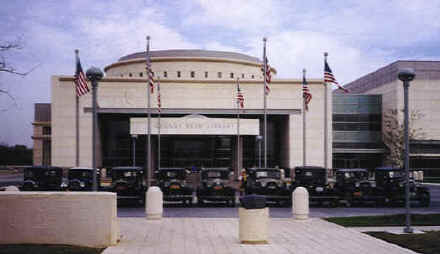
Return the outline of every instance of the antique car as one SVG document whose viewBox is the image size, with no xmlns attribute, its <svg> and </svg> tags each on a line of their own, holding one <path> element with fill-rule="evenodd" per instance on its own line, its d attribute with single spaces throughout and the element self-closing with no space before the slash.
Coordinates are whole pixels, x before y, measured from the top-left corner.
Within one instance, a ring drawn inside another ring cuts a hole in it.
<svg viewBox="0 0 440 254">
<path fill-rule="evenodd" d="M 405 204 L 405 186 L 406 188 L 405 170 L 400 168 L 384 167 L 380 167 L 375 169 L 375 183 L 376 181 L 375 193 L 382 199 L 384 204 L 399 205 Z M 429 189 L 417 183 L 411 178 L 409 182 L 410 197 L 410 201 L 418 202 L 420 206 L 424 207 L 428 207 L 430 204 L 430 194 Z"/>
<path fill-rule="evenodd" d="M 252 168 L 247 170 L 248 175 L 245 188 L 245 194 L 255 194 L 264 196 L 268 202 L 275 202 L 280 205 L 287 205 L 291 204 L 291 186 L 287 183 L 283 181 L 282 173 L 281 169 L 275 168 Z"/>
<path fill-rule="evenodd" d="M 363 204 L 370 201 L 376 201 L 374 193 L 371 187 L 374 186 L 374 182 L 369 181 L 369 174 L 367 169 L 354 168 L 352 169 L 338 169 L 335 174 L 336 176 L 336 182 L 334 187 L 334 191 L 339 198 L 340 202 L 344 202 L 346 206 L 350 206 L 354 204 Z"/>
<path fill-rule="evenodd" d="M 309 201 L 312 203 L 317 203 L 319 206 L 325 203 L 333 206 L 337 206 L 339 202 L 339 199 L 333 188 L 328 184 L 327 169 L 322 167 L 314 166 L 299 166 L 295 168 L 295 177 L 294 188 L 299 187 L 303 187 L 307 189 L 309 194 Z"/>
<path fill-rule="evenodd" d="M 227 184 L 231 183 L 230 182 L 231 171 L 227 168 L 205 168 L 201 170 L 200 177 L 200 186 L 197 190 L 198 205 L 204 205 L 205 201 L 214 202 L 220 202 L 225 203 L 231 206 L 231 207 L 235 206 L 235 189 Z"/>
<path fill-rule="evenodd" d="M 59 191 L 64 190 L 67 186 L 67 184 L 63 182 L 63 169 L 59 167 L 43 166 L 35 166 L 29 167 L 24 169 L 23 185 L 21 189 L 24 191 Z"/>
<path fill-rule="evenodd" d="M 112 181 L 111 187 L 111 191 L 117 193 L 117 200 L 136 200 L 139 204 L 143 204 L 145 202 L 145 198 L 146 186 L 144 178 L 144 172 L 142 168 L 138 167 L 125 166 L 123 167 L 115 167 L 111 169 Z"/>
<path fill-rule="evenodd" d="M 69 169 L 68 176 L 69 181 L 68 190 L 73 191 L 89 191 L 93 190 L 93 169 L 91 168 L 80 167 L 77 167 Z M 97 188 L 99 191 L 100 187 L 100 174 L 98 169 L 96 173 Z"/>
<path fill-rule="evenodd" d="M 163 201 L 178 201 L 190 206 L 192 204 L 192 200 L 193 188 L 189 186 L 186 182 L 187 175 L 189 174 L 189 170 L 182 168 L 162 168 L 155 172 L 157 181 L 160 188 L 163 193 Z"/>
</svg>

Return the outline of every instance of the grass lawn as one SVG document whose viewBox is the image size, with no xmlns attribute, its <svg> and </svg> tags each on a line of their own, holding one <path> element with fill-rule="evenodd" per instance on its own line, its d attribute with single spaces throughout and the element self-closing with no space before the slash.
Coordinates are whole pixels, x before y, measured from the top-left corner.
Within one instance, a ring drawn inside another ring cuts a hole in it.
<svg viewBox="0 0 440 254">
<path fill-rule="evenodd" d="M 105 248 L 92 248 L 75 246 L 65 245 L 58 245 L 36 244 L 8 244 L 6 245 L 0 245 L 0 254 L 97 254 L 102 253 Z"/>
<path fill-rule="evenodd" d="M 383 232 L 367 232 L 369 235 L 400 246 L 405 248 L 410 249 L 416 252 L 427 254 L 436 254 L 440 253 L 440 231 L 430 231 L 423 234 L 409 234 L 399 235 Z"/>
<path fill-rule="evenodd" d="M 347 227 L 358 227 L 381 226 L 404 226 L 406 221 L 405 214 L 396 214 L 398 215 L 374 216 L 366 216 L 346 217 L 342 217 L 326 218 L 327 221 Z M 440 226 L 440 214 L 411 214 L 411 226 Z"/>
</svg>

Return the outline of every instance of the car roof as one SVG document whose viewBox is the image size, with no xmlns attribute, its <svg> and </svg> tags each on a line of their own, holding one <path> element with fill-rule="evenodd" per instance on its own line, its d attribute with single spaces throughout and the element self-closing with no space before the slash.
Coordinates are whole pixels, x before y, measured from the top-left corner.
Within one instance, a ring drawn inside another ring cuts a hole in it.
<svg viewBox="0 0 440 254">
<path fill-rule="evenodd" d="M 374 169 L 377 171 L 401 171 L 404 169 L 392 167 L 378 167 Z"/>
<path fill-rule="evenodd" d="M 188 169 L 182 168 L 160 168 L 159 171 L 177 171 L 186 170 Z"/>
<path fill-rule="evenodd" d="M 278 168 L 251 168 L 248 170 L 259 171 L 280 171 L 280 169 Z"/>
<path fill-rule="evenodd" d="M 351 169 L 337 169 L 336 172 L 368 172 L 368 170 L 367 169 L 359 168 L 353 168 Z"/>
<path fill-rule="evenodd" d="M 326 168 L 318 166 L 298 166 L 294 168 L 296 169 L 294 170 L 298 169 L 302 169 L 317 170 L 326 170 Z"/>
<path fill-rule="evenodd" d="M 82 167 L 75 167 L 73 168 L 68 169 L 71 170 L 85 170 L 83 171 L 88 170 L 92 171 L 93 169 L 94 168 Z"/>
<path fill-rule="evenodd" d="M 120 166 L 118 167 L 113 167 L 112 170 L 142 170 L 142 168 L 140 167 L 124 166 Z"/>
<path fill-rule="evenodd" d="M 202 168 L 202 171 L 230 171 L 230 169 L 228 168 Z"/>
<path fill-rule="evenodd" d="M 62 168 L 61 167 L 49 166 L 30 166 L 32 167 L 28 167 L 24 169 L 40 170 L 47 170 L 51 169 L 62 170 Z"/>
</svg>

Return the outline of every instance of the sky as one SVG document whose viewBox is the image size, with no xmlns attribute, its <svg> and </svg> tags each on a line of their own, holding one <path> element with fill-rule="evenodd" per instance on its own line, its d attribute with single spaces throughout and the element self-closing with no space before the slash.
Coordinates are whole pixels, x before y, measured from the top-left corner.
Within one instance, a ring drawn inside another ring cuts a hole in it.
<svg viewBox="0 0 440 254">
<path fill-rule="evenodd" d="M 0 144 L 32 146 L 32 124 L 34 116 L 34 103 L 47 103 L 51 102 L 50 79 L 52 75 L 72 75 L 75 70 L 74 50 L 79 48 L 83 70 L 95 65 L 102 69 L 124 55 L 145 50 L 146 36 L 151 35 L 151 50 L 182 49 L 200 49 L 238 52 L 261 58 L 263 50 L 263 37 L 267 37 L 267 54 L 270 64 L 277 69 L 276 78 L 286 78 L 301 79 L 304 67 L 310 79 L 323 77 L 323 52 L 329 52 L 328 62 L 340 84 L 345 84 L 398 60 L 440 60 L 440 0 L 370 0 L 366 1 L 350 0 L 172 0 L 16 0 L 12 1 L 2 0 L 0 12 L 0 43 L 19 41 L 21 49 L 0 52 L 1 56 L 19 72 L 33 71 L 24 77 L 0 72 L 0 89 L 7 90 L 13 98 L 0 93 Z"/>
</svg>

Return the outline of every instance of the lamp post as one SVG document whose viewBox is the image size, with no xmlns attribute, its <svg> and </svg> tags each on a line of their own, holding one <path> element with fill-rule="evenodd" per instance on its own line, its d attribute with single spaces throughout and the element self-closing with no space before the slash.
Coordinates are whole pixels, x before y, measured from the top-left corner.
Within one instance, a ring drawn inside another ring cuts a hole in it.
<svg viewBox="0 0 440 254">
<path fill-rule="evenodd" d="M 93 191 L 97 191 L 97 181 L 96 176 L 97 172 L 96 165 L 96 137 L 97 115 L 96 109 L 97 105 L 96 101 L 97 97 L 97 93 L 98 81 L 102 79 L 103 75 L 103 73 L 99 68 L 95 67 L 92 67 L 87 70 L 86 75 L 88 79 L 92 82 L 92 103 L 93 107 L 92 130 L 92 157 L 93 179 Z"/>
<path fill-rule="evenodd" d="M 138 136 L 137 134 L 132 134 L 132 154 L 133 152 L 132 157 L 133 167 L 137 166 L 136 165 L 135 157 L 136 153 L 136 140 Z"/>
<path fill-rule="evenodd" d="M 259 136 L 256 136 L 256 139 L 258 143 L 258 167 L 261 168 L 261 144 L 263 137 L 261 135 L 257 135 Z"/>
<path fill-rule="evenodd" d="M 411 228 L 410 213 L 409 185 L 409 148 L 408 123 L 409 119 L 408 104 L 408 95 L 409 83 L 415 78 L 415 74 L 413 69 L 407 68 L 409 69 L 403 69 L 399 70 L 398 76 L 399 80 L 403 81 L 404 93 L 404 148 L 405 146 L 404 153 L 405 181 L 405 192 L 406 214 L 406 226 L 403 231 L 406 233 L 413 233 L 413 229 Z"/>
</svg>

